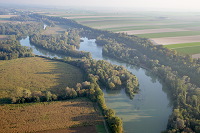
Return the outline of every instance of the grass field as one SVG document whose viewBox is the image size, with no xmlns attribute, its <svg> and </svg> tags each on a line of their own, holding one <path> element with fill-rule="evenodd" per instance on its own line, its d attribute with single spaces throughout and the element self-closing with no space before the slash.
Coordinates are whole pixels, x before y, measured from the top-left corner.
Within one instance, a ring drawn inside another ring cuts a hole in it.
<svg viewBox="0 0 200 133">
<path fill-rule="evenodd" d="M 155 38 L 170 37 L 174 37 L 183 36 L 187 36 L 200 35 L 200 31 L 181 31 L 177 32 L 170 32 L 158 33 L 144 34 L 140 34 L 136 36 L 147 38 Z"/>
<path fill-rule="evenodd" d="M 32 57 L 30 58 L 22 58 L 5 61 L 0 61 L 0 89 L 1 93 L 0 94 L 0 98 L 3 98 L 9 96 L 12 91 L 18 88 L 23 88 L 33 90 L 38 90 L 42 91 L 47 90 L 51 90 L 55 93 L 57 89 L 61 88 L 65 88 L 66 86 L 73 87 L 79 82 L 83 82 L 83 74 L 81 70 L 75 67 L 68 64 L 45 59 L 37 57 Z"/>
<path fill-rule="evenodd" d="M 48 28 L 41 33 L 45 35 L 56 34 L 63 34 L 66 30 L 67 32 L 67 29 L 68 27 L 64 25 L 57 25 L 54 27 L 46 27 Z"/>
<path fill-rule="evenodd" d="M 196 42 L 194 43 L 189 43 L 175 44 L 167 45 L 163 46 L 165 47 L 176 50 L 177 51 L 180 53 L 187 54 L 191 55 L 200 53 L 200 42 Z"/>
<path fill-rule="evenodd" d="M 0 132 L 3 133 L 14 133 L 25 132 L 48 131 L 52 131 L 57 132 L 56 128 L 57 129 L 66 129 L 67 132 L 70 132 L 69 127 L 76 127 L 78 128 L 73 129 L 70 131 L 74 133 L 74 130 L 78 130 L 79 126 L 80 128 L 84 126 L 91 125 L 102 125 L 103 121 L 103 117 L 101 115 L 99 110 L 97 110 L 97 106 L 95 105 L 89 100 L 85 98 L 80 98 L 78 99 L 77 99 L 66 101 L 47 102 L 41 103 L 18 104 L 14 104 L 1 105 L 0 108 Z M 89 130 L 92 127 L 88 126 Z"/>
<path fill-rule="evenodd" d="M 180 28 L 195 27 L 200 26 L 199 23 L 195 23 L 181 24 L 172 24 L 168 25 L 170 24 L 162 25 L 148 25 L 148 22 L 146 22 L 146 25 L 138 26 L 131 26 L 123 27 L 105 28 L 105 30 L 109 30 L 114 32 L 118 32 L 122 31 L 120 32 L 124 31 L 137 30 L 153 29 L 157 29 L 168 28 Z M 139 21 L 138 23 L 140 23 Z"/>
</svg>

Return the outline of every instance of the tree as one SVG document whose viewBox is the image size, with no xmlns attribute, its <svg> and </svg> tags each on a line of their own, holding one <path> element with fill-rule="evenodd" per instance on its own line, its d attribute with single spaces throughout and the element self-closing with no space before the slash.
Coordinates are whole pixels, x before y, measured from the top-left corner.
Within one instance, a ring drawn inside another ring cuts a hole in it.
<svg viewBox="0 0 200 133">
<path fill-rule="evenodd" d="M 45 91 L 45 95 L 46 101 L 52 101 L 52 93 L 49 91 Z"/>
</svg>

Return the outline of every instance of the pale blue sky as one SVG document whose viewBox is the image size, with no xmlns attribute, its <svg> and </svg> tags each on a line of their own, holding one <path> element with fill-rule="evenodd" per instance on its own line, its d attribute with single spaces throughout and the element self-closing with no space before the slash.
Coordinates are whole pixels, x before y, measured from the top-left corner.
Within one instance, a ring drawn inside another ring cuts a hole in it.
<svg viewBox="0 0 200 133">
<path fill-rule="evenodd" d="M 81 7 L 88 6 L 107 7 L 120 7 L 125 8 L 123 7 L 131 8 L 154 9 L 169 9 L 188 10 L 193 10 L 200 11 L 199 4 L 200 6 L 200 0 L 0 0 L 0 3 L 4 3 L 23 4 L 27 4 L 42 5 L 46 5 L 65 6 L 77 6 Z"/>
</svg>

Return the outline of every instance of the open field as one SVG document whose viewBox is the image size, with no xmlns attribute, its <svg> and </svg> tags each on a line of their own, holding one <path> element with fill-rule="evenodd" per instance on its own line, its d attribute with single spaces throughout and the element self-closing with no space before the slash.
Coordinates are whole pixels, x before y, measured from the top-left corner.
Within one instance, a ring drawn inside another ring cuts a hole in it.
<svg viewBox="0 0 200 133">
<path fill-rule="evenodd" d="M 165 45 L 165 47 L 172 49 L 174 49 L 186 47 L 191 47 L 200 46 L 200 42 L 196 42 L 194 43 L 189 43 L 175 44 Z"/>
<path fill-rule="evenodd" d="M 14 104 L 1 105 L 0 108 L 0 132 L 2 133 L 6 133 L 29 132 L 34 132 L 41 131 L 44 133 L 49 131 L 56 132 L 60 130 L 70 131 L 72 132 L 76 131 L 80 131 L 78 127 L 80 126 L 80 130 L 81 129 L 87 130 L 87 124 L 88 125 L 97 125 L 102 124 L 103 120 L 103 118 L 100 114 L 100 110 L 97 110 L 97 106 L 95 105 L 89 100 L 85 98 L 80 98 L 72 100 L 64 101 L 48 102 L 40 103 L 18 104 Z M 88 129 L 91 130 L 92 126 L 88 126 Z M 94 126 L 93 127 L 92 131 L 95 131 Z M 77 127 L 75 128 L 70 128 L 69 130 L 69 127 Z M 85 124 L 86 126 L 86 127 L 82 128 Z"/>
<path fill-rule="evenodd" d="M 177 48 L 173 50 L 175 50 L 180 53 L 191 55 L 200 53 L 200 46 L 193 46 L 195 47 L 191 47 Z"/>
<path fill-rule="evenodd" d="M 54 27 L 47 27 L 46 30 L 45 30 L 41 33 L 45 35 L 56 34 L 63 34 L 66 30 L 67 26 L 63 25 L 57 25 Z"/>
<path fill-rule="evenodd" d="M 125 31 L 121 31 L 131 35 L 138 35 L 139 37 L 140 33 L 142 35 L 146 35 L 147 33 L 147 35 L 151 33 L 161 33 L 165 32 L 163 33 L 168 32 L 174 32 L 183 31 L 187 31 L 189 30 L 181 29 L 167 28 L 163 28 L 165 29 L 153 29 L 139 30 Z"/>
<path fill-rule="evenodd" d="M 156 38 L 152 38 L 152 40 L 153 40 L 157 43 L 163 45 L 174 44 L 189 43 L 196 42 L 200 42 L 200 35 L 196 35 L 198 36 L 186 36 L 174 37 L 170 37 Z"/>
<path fill-rule="evenodd" d="M 200 42 L 196 42 L 194 43 L 187 43 L 177 44 L 165 45 L 165 47 L 176 50 L 177 51 L 184 54 L 195 55 L 191 57 L 197 58 L 200 57 L 198 53 L 200 52 Z"/>
<path fill-rule="evenodd" d="M 76 127 L 71 128 L 59 129 L 54 130 L 40 131 L 36 133 L 104 133 L 106 132 L 101 132 L 97 131 L 97 129 L 93 124 L 92 126 L 88 126 Z"/>
<path fill-rule="evenodd" d="M 143 30 L 148 29 L 146 30 L 153 29 L 161 29 L 165 28 L 164 29 L 168 28 L 172 29 L 173 28 L 177 29 L 177 28 L 181 29 L 180 28 L 184 30 L 185 28 L 190 27 L 195 27 L 199 26 L 199 23 L 190 23 L 186 24 L 172 24 L 168 25 L 170 24 L 162 25 L 147 25 L 149 24 L 138 26 L 129 26 L 113 28 L 107 28 L 104 30 L 109 30 L 115 32 L 131 31 L 136 30 Z"/>
<path fill-rule="evenodd" d="M 161 33 L 162 32 L 158 33 L 144 34 L 139 34 L 136 36 L 147 38 L 155 38 L 170 37 L 174 37 L 185 36 L 189 36 L 200 35 L 200 31 L 182 31 L 174 32 L 176 31 L 172 32 L 164 32 L 164 31 Z"/>
<path fill-rule="evenodd" d="M 81 70 L 75 67 L 68 64 L 45 59 L 37 57 L 33 57 L 29 58 L 22 58 L 4 61 L 0 61 L 0 89 L 1 93 L 0 94 L 0 98 L 2 98 L 6 97 L 10 95 L 12 91 L 18 88 L 23 88 L 33 90 L 41 90 L 39 91 L 50 90 L 56 92 L 57 89 L 61 88 L 65 88 L 66 86 L 73 87 L 79 82 L 83 82 L 83 74 Z"/>
</svg>

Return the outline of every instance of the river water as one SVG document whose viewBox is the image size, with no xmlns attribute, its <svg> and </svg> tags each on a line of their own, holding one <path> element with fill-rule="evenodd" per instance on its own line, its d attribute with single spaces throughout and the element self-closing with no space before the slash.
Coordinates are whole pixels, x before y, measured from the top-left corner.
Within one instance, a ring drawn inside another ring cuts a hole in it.
<svg viewBox="0 0 200 133">
<path fill-rule="evenodd" d="M 159 133 L 166 129 L 169 115 L 172 113 L 172 106 L 170 106 L 170 100 L 165 92 L 166 91 L 162 88 L 166 87 L 158 81 L 155 76 L 151 75 L 148 71 L 142 68 L 138 68 L 134 66 L 106 57 L 102 57 L 102 47 L 96 45 L 95 40 L 89 40 L 86 38 L 82 38 L 83 42 L 81 42 L 79 50 L 86 51 L 91 53 L 93 58 L 99 60 L 106 60 L 113 64 L 120 65 L 125 67 L 135 75 L 136 75 L 139 81 L 140 86 L 140 90 L 138 94 L 137 93 L 131 101 L 124 91 L 125 90 L 118 90 L 114 91 L 104 90 L 105 97 L 107 106 L 112 109 L 116 110 L 116 115 L 123 119 L 124 131 L 126 133 Z M 53 57 L 62 58 L 63 56 L 52 53 L 42 49 L 36 47 L 30 44 L 28 36 L 27 38 L 21 40 L 20 43 L 24 46 L 28 46 L 32 48 L 34 54 L 41 55 L 53 58 Z"/>
</svg>

